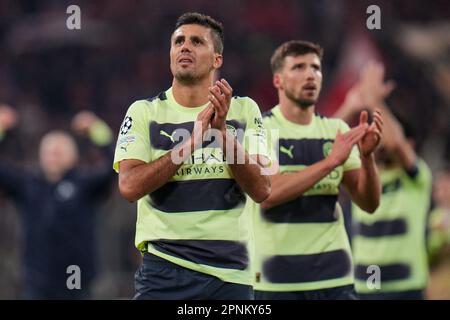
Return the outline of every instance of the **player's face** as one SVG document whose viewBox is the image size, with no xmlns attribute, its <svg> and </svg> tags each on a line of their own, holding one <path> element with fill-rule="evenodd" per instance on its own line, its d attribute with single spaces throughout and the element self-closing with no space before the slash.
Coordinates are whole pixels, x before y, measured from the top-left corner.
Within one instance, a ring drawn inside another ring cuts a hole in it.
<svg viewBox="0 0 450 320">
<path fill-rule="evenodd" d="M 71 137 L 57 134 L 52 134 L 50 133 L 42 139 L 40 147 L 40 164 L 43 171 L 47 173 L 60 175 L 73 168 L 77 160 L 77 152 L 75 143 Z"/>
<path fill-rule="evenodd" d="M 297 56 L 287 56 L 284 61 L 284 65 L 280 72 L 275 77 L 279 77 L 275 82 L 275 86 L 280 90 L 291 100 L 297 103 L 300 107 L 305 108 L 314 105 L 317 101 L 321 89 L 322 81 L 321 63 L 319 57 L 313 53 L 308 53 L 308 54 Z"/>
<path fill-rule="evenodd" d="M 171 71 L 175 78 L 181 82 L 189 84 L 195 83 L 204 78 L 210 76 L 213 71 L 221 66 L 222 62 L 222 56 L 214 52 L 214 45 L 211 30 L 203 26 L 194 24 L 181 25 L 173 34 L 171 39 L 170 62 Z"/>
</svg>

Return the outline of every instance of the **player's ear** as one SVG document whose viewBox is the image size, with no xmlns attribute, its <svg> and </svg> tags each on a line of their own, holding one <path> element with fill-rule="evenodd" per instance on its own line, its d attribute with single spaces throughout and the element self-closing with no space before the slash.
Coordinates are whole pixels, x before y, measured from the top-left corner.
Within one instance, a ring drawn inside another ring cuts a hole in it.
<svg viewBox="0 0 450 320">
<path fill-rule="evenodd" d="M 273 83 L 274 87 L 278 89 L 280 88 L 282 83 L 280 74 L 279 73 L 275 73 L 273 77 Z"/>
<path fill-rule="evenodd" d="M 221 54 L 215 53 L 214 56 L 214 61 L 213 65 L 215 69 L 219 69 L 222 66 L 223 62 L 223 56 Z"/>
</svg>

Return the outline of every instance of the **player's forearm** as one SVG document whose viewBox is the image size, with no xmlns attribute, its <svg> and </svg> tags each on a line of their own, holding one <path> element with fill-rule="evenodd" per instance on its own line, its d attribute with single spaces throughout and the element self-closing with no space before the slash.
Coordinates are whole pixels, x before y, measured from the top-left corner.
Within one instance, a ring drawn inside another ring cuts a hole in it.
<svg viewBox="0 0 450 320">
<path fill-rule="evenodd" d="M 369 108 L 373 111 L 379 109 L 383 117 L 384 124 L 383 133 L 383 143 L 386 148 L 396 153 L 399 158 L 403 168 L 410 169 L 415 165 L 417 156 L 413 148 L 409 144 L 403 132 L 403 128 L 384 101 L 385 100 L 373 100 L 368 103 Z"/>
<path fill-rule="evenodd" d="M 125 198 L 131 202 L 137 201 L 144 196 L 156 190 L 168 182 L 170 178 L 174 176 L 176 172 L 182 165 L 184 160 L 188 157 L 191 152 L 191 142 L 186 142 L 188 147 L 175 149 L 167 153 L 158 159 L 149 163 L 142 163 L 130 168 L 123 173 L 120 169 L 119 180 L 119 189 L 122 195 Z M 174 160 L 174 153 L 178 153 L 178 159 Z"/>
<path fill-rule="evenodd" d="M 171 154 L 170 152 L 154 161 L 147 163 L 139 164 L 119 175 L 119 189 L 123 197 L 132 202 L 136 201 L 157 189 L 166 183 L 175 173 L 181 165 L 175 165 L 171 159 Z"/>
<path fill-rule="evenodd" d="M 362 166 L 359 172 L 358 183 L 356 191 L 352 196 L 352 200 L 362 209 L 367 212 L 372 213 L 378 208 L 380 202 L 381 192 L 381 185 L 380 181 L 377 167 L 374 158 L 373 154 L 367 157 L 361 157 Z"/>
<path fill-rule="evenodd" d="M 384 103 L 380 103 L 377 108 L 381 110 L 385 124 L 384 129 L 383 139 L 386 146 L 388 148 L 397 154 L 403 167 L 406 169 L 410 169 L 414 166 L 416 162 L 417 156 L 413 148 L 409 144 L 404 134 L 403 129 L 401 125 L 389 109 Z"/>
<path fill-rule="evenodd" d="M 417 154 L 409 143 L 406 142 L 404 145 L 400 146 L 396 149 L 396 152 L 400 160 L 400 162 L 403 168 L 407 170 L 410 170 L 415 167 L 415 166 L 417 162 Z"/>
<path fill-rule="evenodd" d="M 255 202 L 259 203 L 265 200 L 269 195 L 271 191 L 270 180 L 268 175 L 264 174 L 262 166 L 254 159 L 250 157 L 243 147 L 232 134 L 224 134 L 223 147 L 223 151 L 226 157 L 228 166 L 232 172 L 234 178 L 245 193 L 247 193 Z"/>
<path fill-rule="evenodd" d="M 355 115 L 356 111 L 347 103 L 349 102 L 343 101 L 345 102 L 341 105 L 333 116 L 333 117 L 342 119 L 344 121 L 348 123 L 349 123 L 353 116 Z"/>
<path fill-rule="evenodd" d="M 267 175 L 263 175 L 261 165 L 256 164 L 245 163 L 247 164 L 230 164 L 229 166 L 235 179 L 244 192 L 248 194 L 255 202 L 260 203 L 266 199 L 269 195 L 271 191 L 270 179 Z"/>
<path fill-rule="evenodd" d="M 272 190 L 269 196 L 261 205 L 264 210 L 292 200 L 300 196 L 311 188 L 330 173 L 337 167 L 337 163 L 333 163 L 333 159 L 327 158 L 310 166 L 303 170 L 291 173 L 279 174 L 272 177 Z"/>
<path fill-rule="evenodd" d="M 384 143 L 387 148 L 391 149 L 395 148 L 400 144 L 404 143 L 406 140 L 404 136 L 403 131 L 400 125 L 395 117 L 389 109 L 385 104 L 384 101 L 374 101 L 369 104 L 370 109 L 373 111 L 377 109 L 380 110 L 383 117 L 384 126 L 383 131 L 383 137 Z"/>
</svg>

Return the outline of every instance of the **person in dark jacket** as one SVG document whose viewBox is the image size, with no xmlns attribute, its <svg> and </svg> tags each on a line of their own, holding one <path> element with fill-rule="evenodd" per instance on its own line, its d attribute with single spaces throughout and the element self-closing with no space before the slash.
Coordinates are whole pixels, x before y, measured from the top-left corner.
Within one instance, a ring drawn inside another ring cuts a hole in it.
<svg viewBox="0 0 450 320">
<path fill-rule="evenodd" d="M 95 275 L 95 206 L 100 196 L 105 193 L 114 178 L 114 174 L 109 165 L 86 172 L 77 168 L 79 154 L 75 141 L 70 134 L 63 131 L 51 131 L 42 138 L 39 151 L 39 160 L 40 170 L 36 172 L 26 170 L 4 160 L 0 160 L 0 188 L 4 189 L 17 205 L 23 230 L 22 266 L 23 298 L 28 299 L 85 299 L 89 297 L 90 284 Z M 104 161 L 108 164 L 112 157 L 112 134 L 110 128 L 100 119 L 91 112 L 84 111 L 76 115 L 72 122 L 72 129 L 79 134 L 86 134 L 98 146 L 102 148 L 105 154 Z M 17 124 L 18 114 L 10 107 L 4 105 L 0 107 L 0 141 L 6 132 Z"/>
</svg>

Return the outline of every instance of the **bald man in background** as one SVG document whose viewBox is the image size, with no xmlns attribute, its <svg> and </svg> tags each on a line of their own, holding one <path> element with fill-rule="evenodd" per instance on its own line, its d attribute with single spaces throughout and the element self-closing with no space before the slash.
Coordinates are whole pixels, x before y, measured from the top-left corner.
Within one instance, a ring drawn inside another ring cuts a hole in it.
<svg viewBox="0 0 450 320">
<path fill-rule="evenodd" d="M 95 275 L 95 225 L 94 221 L 95 205 L 100 196 L 105 193 L 114 178 L 114 173 L 108 166 L 87 172 L 77 170 L 79 155 L 75 139 L 66 131 L 51 131 L 42 138 L 39 149 L 39 172 L 29 171 L 3 160 L 0 161 L 0 185 L 14 201 L 20 214 L 23 231 L 22 250 L 22 270 L 23 292 L 20 298 L 29 299 L 85 299 L 89 297 L 90 284 Z M 93 113 L 85 111 L 74 116 L 71 128 L 78 134 L 88 136 L 94 144 L 102 148 L 105 154 L 105 164 L 112 160 L 112 133 L 108 126 Z M 0 105 L 0 141 L 5 136 L 6 132 L 17 125 L 19 116 L 12 108 L 6 105 Z M 67 283 L 76 284 L 76 281 L 67 281 L 77 267 L 80 271 L 80 288 L 73 288 Z"/>
</svg>

